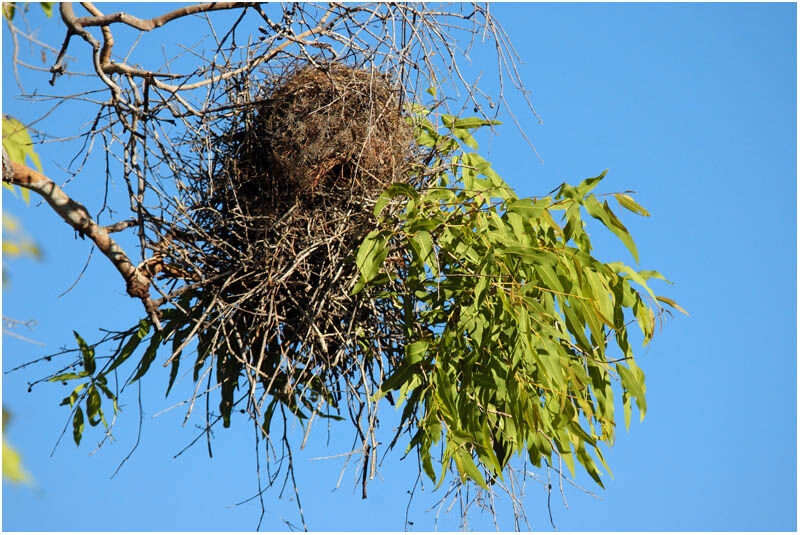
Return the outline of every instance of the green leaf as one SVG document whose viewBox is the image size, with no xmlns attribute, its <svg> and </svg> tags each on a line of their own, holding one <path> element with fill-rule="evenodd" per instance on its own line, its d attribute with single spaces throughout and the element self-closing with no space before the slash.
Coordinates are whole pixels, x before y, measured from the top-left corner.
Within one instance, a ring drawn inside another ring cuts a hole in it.
<svg viewBox="0 0 800 535">
<path fill-rule="evenodd" d="M 559 264 L 559 259 L 554 254 L 531 247 L 513 246 L 503 248 L 503 253 L 517 257 L 523 260 L 524 262 L 534 266 L 555 266 Z"/>
<path fill-rule="evenodd" d="M 649 217 L 651 215 L 645 209 L 638 204 L 629 196 L 625 194 L 615 194 L 615 197 L 620 205 L 630 211 L 645 217 Z"/>
<path fill-rule="evenodd" d="M 97 382 L 96 385 L 103 393 L 108 399 L 112 401 L 115 415 L 117 413 L 118 407 L 116 397 L 108 388 L 106 385 L 100 382 Z"/>
<path fill-rule="evenodd" d="M 24 165 L 26 164 L 26 156 L 31 158 L 39 172 L 43 172 L 38 154 L 33 149 L 33 143 L 25 126 L 17 120 L 7 115 L 3 115 L 2 126 L 2 131 L 3 145 L 12 161 Z"/>
<path fill-rule="evenodd" d="M 89 347 L 81 336 L 76 331 L 72 331 L 78 343 L 82 355 L 83 365 L 87 375 L 93 374 L 96 368 L 94 356 L 94 349 Z"/>
<path fill-rule="evenodd" d="M 661 296 L 656 296 L 656 299 L 661 302 L 663 302 L 676 309 L 688 316 L 690 316 L 690 314 L 676 303 L 676 302 L 671 299 Z"/>
<path fill-rule="evenodd" d="M 405 365 L 412 365 L 422 361 L 427 353 L 428 342 L 423 340 L 421 341 L 415 341 L 406 347 L 406 356 Z"/>
<path fill-rule="evenodd" d="M 503 122 L 496 120 L 489 120 L 477 117 L 470 117 L 454 120 L 453 126 L 457 128 L 476 128 L 484 126 L 499 125 Z"/>
<path fill-rule="evenodd" d="M 54 2 L 39 2 L 40 5 L 47 17 L 52 17 L 52 7 L 53 9 Z"/>
<path fill-rule="evenodd" d="M 16 2 L 3 2 L 2 4 L 4 17 L 12 21 L 15 14 L 16 8 Z"/>
<path fill-rule="evenodd" d="M 179 350 L 189 334 L 194 327 L 190 321 L 184 329 L 176 331 L 172 341 L 172 354 L 170 358 L 172 359 L 168 385 L 165 396 L 168 397 L 178 373 L 180 364 L 182 349 L 180 352 Z"/>
<path fill-rule="evenodd" d="M 268 405 L 266 410 L 264 412 L 264 419 L 261 427 L 263 432 L 266 437 L 269 437 L 269 433 L 271 421 L 273 414 L 278 402 L 278 398 L 273 398 Z"/>
<path fill-rule="evenodd" d="M 628 231 L 620 221 L 615 216 L 608 206 L 606 201 L 602 206 L 596 199 L 592 193 L 584 199 L 584 205 L 591 216 L 599 220 L 621 240 L 631 253 L 637 263 L 639 262 L 638 252 L 631 236 Z"/>
<path fill-rule="evenodd" d="M 82 434 L 84 427 L 84 417 L 83 412 L 80 406 L 78 406 L 73 417 L 73 438 L 77 446 L 79 446 L 81 440 Z"/>
<path fill-rule="evenodd" d="M 370 281 L 376 276 L 388 253 L 388 238 L 386 233 L 378 230 L 373 230 L 366 237 L 359 248 L 356 258 L 356 264 L 362 276 L 366 282 Z"/>
<path fill-rule="evenodd" d="M 576 455 L 581 465 L 583 465 L 587 472 L 592 478 L 601 488 L 605 488 L 599 475 L 599 472 L 593 460 L 587 452 L 583 443 L 581 443 L 580 447 L 577 448 Z"/>
<path fill-rule="evenodd" d="M 460 466 L 463 470 L 463 474 L 467 476 L 478 484 L 479 486 L 488 491 L 489 488 L 483 476 L 474 464 L 472 457 L 469 453 L 462 449 L 458 453 L 458 458 L 460 461 Z"/>
<path fill-rule="evenodd" d="M 614 262 L 605 264 L 616 273 L 620 273 L 625 272 L 629 278 L 644 288 L 653 299 L 656 300 L 656 296 L 649 287 L 646 282 L 645 278 L 641 276 L 639 272 L 636 271 L 632 268 L 620 262 Z"/>
<path fill-rule="evenodd" d="M 541 216 L 543 209 L 542 205 L 535 204 L 530 198 L 524 198 L 515 200 L 507 205 L 507 211 L 516 213 L 529 220 L 536 220 Z"/>
<path fill-rule="evenodd" d="M 69 404 L 70 407 L 73 407 L 75 403 L 78 399 L 80 393 L 86 386 L 90 384 L 89 382 L 78 385 L 69 396 L 63 399 L 59 405 L 62 406 Z"/>
<path fill-rule="evenodd" d="M 424 230 L 420 230 L 411 237 L 412 244 L 416 246 L 414 251 L 418 252 L 420 265 L 428 264 L 434 271 L 434 274 L 438 274 L 436 267 L 435 257 L 432 256 L 433 248 L 433 242 L 431 234 Z"/>
<path fill-rule="evenodd" d="M 614 306 L 609 295 L 609 291 L 603 283 L 602 277 L 596 272 L 586 267 L 584 273 L 591 288 L 592 296 L 598 306 L 599 310 L 602 315 L 602 319 L 609 327 L 614 328 Z"/>
<path fill-rule="evenodd" d="M 645 393 L 646 389 L 644 381 L 645 379 L 644 374 L 632 360 L 628 360 L 628 367 L 623 366 L 620 362 L 616 364 L 616 368 L 619 374 L 623 388 L 634 398 L 639 409 L 641 420 L 645 419 L 646 405 Z"/>
<path fill-rule="evenodd" d="M 673 284 L 672 282 L 665 278 L 662 274 L 657 271 L 649 270 L 639 270 L 639 275 L 646 280 L 650 280 L 648 279 L 653 278 L 663 280 L 669 284 Z"/>
<path fill-rule="evenodd" d="M 58 375 L 47 380 L 50 382 L 56 382 L 77 379 L 89 376 L 90 374 L 84 371 L 77 373 L 66 373 Z"/>
<path fill-rule="evenodd" d="M 130 385 L 145 375 L 156 356 L 157 350 L 162 340 L 162 336 L 165 336 L 166 330 L 153 334 L 149 344 L 139 364 L 138 370 L 134 377 L 129 382 Z"/>
<path fill-rule="evenodd" d="M 143 319 L 139 321 L 139 329 L 134 333 L 131 336 L 123 347 L 119 354 L 115 357 L 110 366 L 104 373 L 106 375 L 119 366 L 126 360 L 127 360 L 143 339 L 149 332 L 151 325 L 149 321 Z"/>
<path fill-rule="evenodd" d="M 90 424 L 93 427 L 97 425 L 100 421 L 99 419 L 95 420 L 94 418 L 98 415 L 101 405 L 101 399 L 99 393 L 93 384 L 89 389 L 86 404 L 87 410 L 86 414 Z"/>
<path fill-rule="evenodd" d="M 2 475 L 3 479 L 16 483 L 30 484 L 32 480 L 30 475 L 23 466 L 21 457 L 18 451 L 7 443 L 4 437 L 2 440 Z"/>
<path fill-rule="evenodd" d="M 401 195 L 404 195 L 410 199 L 418 199 L 419 195 L 415 189 L 409 185 L 404 183 L 393 183 L 383 191 L 377 200 L 373 212 L 376 217 L 378 217 L 385 206 L 393 199 Z"/>
<path fill-rule="evenodd" d="M 585 179 L 577 186 L 576 190 L 578 197 L 582 198 L 586 196 L 591 190 L 595 188 L 598 183 L 604 178 L 608 171 L 608 168 L 599 175 L 600 176 Z"/>
</svg>

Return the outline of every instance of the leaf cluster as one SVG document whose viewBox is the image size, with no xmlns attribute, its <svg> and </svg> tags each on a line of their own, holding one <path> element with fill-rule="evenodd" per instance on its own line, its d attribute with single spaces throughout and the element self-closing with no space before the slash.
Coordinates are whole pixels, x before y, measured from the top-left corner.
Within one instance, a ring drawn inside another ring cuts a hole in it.
<svg viewBox="0 0 800 535">
<path fill-rule="evenodd" d="M 578 186 L 561 185 L 552 197 L 520 199 L 481 155 L 461 150 L 462 146 L 478 148 L 470 130 L 492 123 L 478 118 L 441 117 L 444 133 L 422 112 L 414 120 L 418 142 L 437 152 L 432 168 L 441 168 L 437 185 L 420 192 L 401 183 L 388 188 L 375 207 L 377 217 L 389 203 L 402 209 L 383 213 L 381 225 L 366 238 L 356 257 L 361 276 L 360 287 L 397 282 L 403 290 L 383 294 L 402 312 L 406 342 L 404 360 L 383 383 L 377 398 L 396 391 L 395 398 L 403 405 L 400 432 L 408 431 L 411 437 L 407 450 L 416 450 L 425 473 L 440 486 L 453 466 L 463 482 L 468 478 L 483 487 L 502 474 L 513 454 L 526 455 L 536 467 L 560 455 L 574 474 L 576 460 L 600 486 L 600 472 L 590 450 L 609 473 L 599 443 L 613 444 L 615 427 L 613 378 L 620 379 L 626 426 L 630 423 L 632 401 L 638 406 L 642 419 L 646 410 L 644 374 L 635 362 L 628 335 L 628 316 L 634 315 L 647 345 L 654 333 L 658 301 L 675 304 L 652 293 L 647 280 L 664 277 L 653 271 L 637 271 L 621 262 L 602 263 L 591 255 L 592 247 L 583 219 L 584 211 L 618 236 L 638 262 L 638 254 L 630 234 L 606 202 L 601 204 L 592 191 L 607 173 L 582 181 Z M 622 207 L 640 215 L 649 215 L 629 196 L 620 194 L 616 197 Z M 402 272 L 383 260 L 390 254 L 403 255 Z M 554 213 L 564 211 L 563 224 L 556 221 Z M 435 460 L 433 450 L 438 444 L 441 457 Z"/>
</svg>

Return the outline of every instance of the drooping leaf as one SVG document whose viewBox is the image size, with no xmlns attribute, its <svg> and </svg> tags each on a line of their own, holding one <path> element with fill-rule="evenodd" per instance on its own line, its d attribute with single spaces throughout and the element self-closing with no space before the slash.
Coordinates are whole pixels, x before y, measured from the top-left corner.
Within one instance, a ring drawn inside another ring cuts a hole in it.
<svg viewBox="0 0 800 535">
<path fill-rule="evenodd" d="M 99 419 L 95 420 L 95 417 L 98 416 L 101 406 L 101 399 L 96 387 L 93 384 L 88 391 L 86 404 L 87 410 L 86 415 L 92 427 L 96 426 L 100 421 Z"/>
<path fill-rule="evenodd" d="M 690 315 L 688 312 L 671 299 L 661 296 L 656 296 L 656 300 L 663 302 L 676 309 L 688 316 Z"/>
<path fill-rule="evenodd" d="M 140 362 L 136 373 L 132 379 L 128 382 L 131 384 L 137 381 L 146 374 L 149 368 L 156 356 L 157 350 L 163 338 L 167 333 L 166 329 L 153 334 L 146 350 Z"/>
<path fill-rule="evenodd" d="M 94 356 L 94 349 L 89 347 L 81 336 L 76 331 L 72 331 L 78 343 L 82 357 L 84 369 L 87 375 L 92 375 L 96 368 Z"/>
<path fill-rule="evenodd" d="M 115 369 L 128 359 L 144 338 L 149 332 L 151 325 L 150 321 L 142 319 L 139 323 L 139 329 L 132 334 L 120 352 L 114 358 L 108 369 L 104 372 L 106 375 Z"/>
<path fill-rule="evenodd" d="M 638 252 L 633 240 L 628 231 L 620 221 L 616 217 L 605 202 L 601 205 L 594 196 L 595 195 L 591 194 L 584 199 L 584 205 L 591 216 L 599 220 L 621 240 L 631 253 L 637 263 L 639 262 Z"/>
<path fill-rule="evenodd" d="M 642 216 L 648 217 L 650 216 L 649 212 L 642 207 L 633 200 L 633 198 L 625 194 L 615 194 L 615 197 L 621 206 L 629 210 L 630 211 Z"/>
<path fill-rule="evenodd" d="M 79 447 L 84 427 L 84 417 L 83 412 L 80 406 L 78 406 L 74 414 L 73 419 L 73 438 L 77 446 Z"/>
</svg>

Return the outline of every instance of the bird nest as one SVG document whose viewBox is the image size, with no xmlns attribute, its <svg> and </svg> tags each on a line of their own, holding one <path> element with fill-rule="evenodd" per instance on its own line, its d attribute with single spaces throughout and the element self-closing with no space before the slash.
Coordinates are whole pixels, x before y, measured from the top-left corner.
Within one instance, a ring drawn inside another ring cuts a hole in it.
<svg viewBox="0 0 800 535">
<path fill-rule="evenodd" d="M 221 414 L 229 418 L 233 395 L 243 371 L 250 377 L 253 389 L 260 384 L 267 399 L 279 399 L 296 411 L 322 400 L 336 406 L 342 378 L 370 376 L 378 385 L 386 361 L 390 364 L 402 354 L 402 337 L 394 306 L 366 294 L 350 295 L 359 275 L 353 258 L 364 237 L 374 226 L 373 210 L 377 197 L 390 183 L 411 181 L 415 152 L 411 129 L 401 111 L 400 96 L 387 76 L 334 63 L 306 65 L 259 88 L 261 97 L 255 105 L 238 107 L 215 137 L 197 140 L 195 149 L 205 155 L 213 149 L 214 159 L 182 179 L 181 212 L 163 248 L 165 276 L 195 281 L 193 319 L 199 341 L 197 371 L 208 356 L 216 358 L 218 379 L 222 384 Z M 241 95 L 239 85 L 229 93 Z"/>
</svg>

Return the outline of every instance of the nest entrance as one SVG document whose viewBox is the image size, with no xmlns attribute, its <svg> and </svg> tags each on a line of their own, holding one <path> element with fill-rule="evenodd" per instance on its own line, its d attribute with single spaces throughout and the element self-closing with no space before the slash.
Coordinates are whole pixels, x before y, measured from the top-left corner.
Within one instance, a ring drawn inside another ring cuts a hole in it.
<svg viewBox="0 0 800 535">
<path fill-rule="evenodd" d="M 389 319 L 397 311 L 375 300 L 349 296 L 358 272 L 351 258 L 372 225 L 372 209 L 379 194 L 392 182 L 407 181 L 413 158 L 412 131 L 402 115 L 399 95 L 385 75 L 331 63 L 299 68 L 270 86 L 265 104 L 240 111 L 227 130 L 213 140 L 217 157 L 213 172 L 194 176 L 194 199 L 202 192 L 202 201 L 188 214 L 193 232 L 174 234 L 185 241 L 180 249 L 195 252 L 184 257 L 205 282 L 198 292 L 201 308 L 209 312 L 199 331 L 200 351 L 216 355 L 218 373 L 223 373 L 223 404 L 232 402 L 230 393 L 226 396 L 225 381 L 234 388 L 243 369 L 255 370 L 267 393 L 297 407 L 308 395 L 330 397 L 339 380 L 352 374 L 362 377 L 373 356 L 402 354 L 402 333 L 396 332 L 398 321 Z"/>
</svg>

